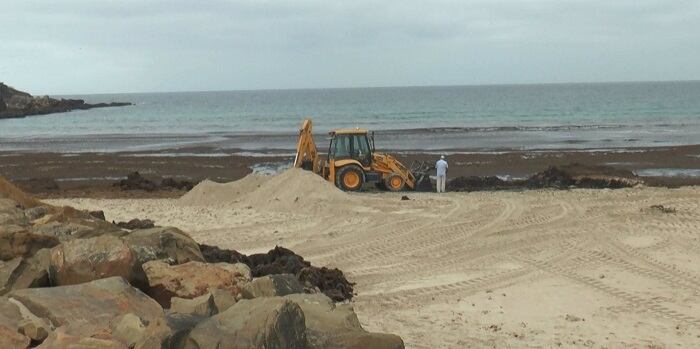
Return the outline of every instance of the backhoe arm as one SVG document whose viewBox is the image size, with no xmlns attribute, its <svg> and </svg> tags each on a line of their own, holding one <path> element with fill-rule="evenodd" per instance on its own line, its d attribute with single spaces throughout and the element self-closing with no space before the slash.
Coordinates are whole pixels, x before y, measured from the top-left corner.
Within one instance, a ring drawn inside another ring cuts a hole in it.
<svg viewBox="0 0 700 349">
<path fill-rule="evenodd" d="M 309 118 L 303 121 L 300 131 L 298 143 L 294 163 L 294 167 L 299 168 L 303 168 L 317 173 L 318 151 L 313 138 L 312 129 L 312 122 Z"/>
</svg>

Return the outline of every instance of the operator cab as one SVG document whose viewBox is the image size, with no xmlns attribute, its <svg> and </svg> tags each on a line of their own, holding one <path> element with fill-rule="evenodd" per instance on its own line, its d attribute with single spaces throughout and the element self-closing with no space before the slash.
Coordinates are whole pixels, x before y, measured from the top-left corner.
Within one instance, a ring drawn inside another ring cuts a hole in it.
<svg viewBox="0 0 700 349">
<path fill-rule="evenodd" d="M 358 129 L 351 129 L 349 130 L 337 130 L 330 132 L 331 139 L 329 148 L 328 159 L 338 160 L 351 159 L 359 161 L 363 167 L 370 167 L 372 162 L 372 152 L 374 148 L 374 141 L 370 142 L 370 138 L 366 130 Z"/>
</svg>

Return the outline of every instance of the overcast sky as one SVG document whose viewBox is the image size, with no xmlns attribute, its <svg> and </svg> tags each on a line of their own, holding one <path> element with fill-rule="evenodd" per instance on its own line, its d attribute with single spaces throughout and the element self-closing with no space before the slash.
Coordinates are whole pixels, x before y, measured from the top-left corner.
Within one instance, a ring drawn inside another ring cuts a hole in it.
<svg viewBox="0 0 700 349">
<path fill-rule="evenodd" d="M 375 1 L 353 0 L 336 1 L 324 0 L 283 1 L 245 0 L 118 0 L 0 0 L 0 81 L 35 94 L 299 88 L 424 85 L 456 85 L 520 83 L 664 80 L 700 80 L 700 0 L 442 0 L 434 1 L 390 0 Z"/>
</svg>

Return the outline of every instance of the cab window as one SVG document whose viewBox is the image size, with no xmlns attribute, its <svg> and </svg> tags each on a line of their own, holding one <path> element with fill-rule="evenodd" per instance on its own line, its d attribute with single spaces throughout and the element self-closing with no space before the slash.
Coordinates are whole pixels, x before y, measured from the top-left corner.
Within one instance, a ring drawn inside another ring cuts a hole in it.
<svg viewBox="0 0 700 349">
<path fill-rule="evenodd" d="M 351 153 L 351 138 L 344 135 L 338 135 L 333 138 L 331 146 L 331 154 L 333 158 L 346 158 L 350 157 Z"/>
<path fill-rule="evenodd" d="M 353 135 L 353 157 L 360 159 L 367 157 L 370 153 L 370 150 L 367 138 L 365 135 Z"/>
</svg>

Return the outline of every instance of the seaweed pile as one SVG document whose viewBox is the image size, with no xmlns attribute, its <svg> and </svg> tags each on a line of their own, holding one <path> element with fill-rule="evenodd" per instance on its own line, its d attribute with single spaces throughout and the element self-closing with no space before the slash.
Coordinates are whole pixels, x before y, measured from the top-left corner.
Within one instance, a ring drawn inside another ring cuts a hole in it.
<svg viewBox="0 0 700 349">
<path fill-rule="evenodd" d="M 573 188 L 616 189 L 630 187 L 643 183 L 640 179 L 630 171 L 615 168 L 607 166 L 591 166 L 574 163 L 560 167 L 552 166 L 541 172 L 535 174 L 526 179 L 514 180 L 504 180 L 494 176 L 479 177 L 475 176 L 458 177 L 448 182 L 447 187 L 448 191 L 472 191 L 551 188 L 556 189 L 566 189 Z"/>
<path fill-rule="evenodd" d="M 347 280 L 341 270 L 312 266 L 310 262 L 306 261 L 299 255 L 288 249 L 278 246 L 266 253 L 260 254 L 245 255 L 233 250 L 222 249 L 216 246 L 200 244 L 199 247 L 207 263 L 243 263 L 249 266 L 254 277 L 278 274 L 291 274 L 296 276 L 302 284 L 308 284 L 317 288 L 327 296 L 335 301 L 351 300 L 353 296 L 353 284 Z"/>
</svg>

